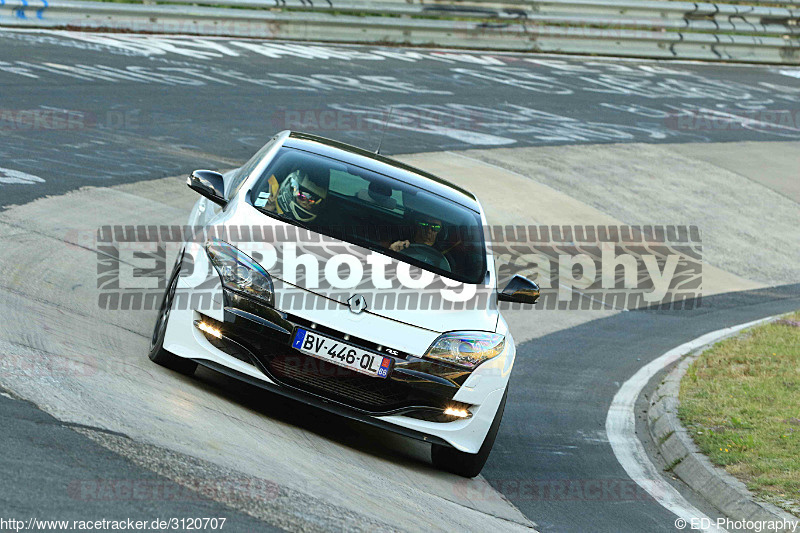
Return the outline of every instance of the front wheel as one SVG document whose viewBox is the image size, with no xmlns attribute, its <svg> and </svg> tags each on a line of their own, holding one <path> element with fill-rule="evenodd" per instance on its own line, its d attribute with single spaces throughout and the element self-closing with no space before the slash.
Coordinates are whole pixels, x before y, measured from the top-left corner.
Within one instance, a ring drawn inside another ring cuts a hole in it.
<svg viewBox="0 0 800 533">
<path fill-rule="evenodd" d="M 166 330 L 177 286 L 181 263 L 181 257 L 179 257 L 168 284 L 161 304 L 158 317 L 151 340 L 150 349 L 148 356 L 150 360 L 160 365 L 185 375 L 192 375 L 197 367 L 197 363 L 191 360 L 179 357 L 165 350 L 163 346 Z"/>
<path fill-rule="evenodd" d="M 504 411 L 508 391 L 507 387 L 489 430 L 477 454 L 473 454 L 460 451 L 448 446 L 433 444 L 431 450 L 432 463 L 439 469 L 453 473 L 463 477 L 472 478 L 478 475 L 484 466 L 490 454 L 498 432 Z"/>
</svg>

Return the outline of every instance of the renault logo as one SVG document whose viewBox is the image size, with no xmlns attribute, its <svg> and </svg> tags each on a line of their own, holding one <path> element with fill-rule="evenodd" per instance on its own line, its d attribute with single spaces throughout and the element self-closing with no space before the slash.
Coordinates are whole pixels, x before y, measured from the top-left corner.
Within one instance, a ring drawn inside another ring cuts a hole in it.
<svg viewBox="0 0 800 533">
<path fill-rule="evenodd" d="M 365 310 L 367 307 L 367 302 L 364 296 L 356 294 L 349 298 L 347 301 L 351 312 L 358 314 Z"/>
</svg>

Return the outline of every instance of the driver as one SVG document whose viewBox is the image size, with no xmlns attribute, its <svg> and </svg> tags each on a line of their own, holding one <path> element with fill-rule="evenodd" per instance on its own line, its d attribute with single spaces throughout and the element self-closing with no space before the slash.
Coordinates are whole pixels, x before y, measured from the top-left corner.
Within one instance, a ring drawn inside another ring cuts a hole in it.
<svg viewBox="0 0 800 533">
<path fill-rule="evenodd" d="M 442 228 L 442 224 L 441 220 L 427 216 L 421 216 L 415 223 L 413 236 L 411 240 L 404 240 L 396 241 L 389 246 L 390 250 L 398 252 L 408 247 L 412 244 L 420 244 L 433 247 L 436 242 L 438 235 Z"/>
<path fill-rule="evenodd" d="M 307 223 L 313 221 L 319 214 L 329 191 L 327 180 L 314 177 L 302 169 L 297 169 L 289 174 L 279 186 L 275 175 L 270 176 L 268 181 L 269 189 L 269 194 L 263 209 L 289 217 L 300 222 Z M 259 194 L 259 200 L 263 201 L 261 197 L 263 193 Z"/>
</svg>

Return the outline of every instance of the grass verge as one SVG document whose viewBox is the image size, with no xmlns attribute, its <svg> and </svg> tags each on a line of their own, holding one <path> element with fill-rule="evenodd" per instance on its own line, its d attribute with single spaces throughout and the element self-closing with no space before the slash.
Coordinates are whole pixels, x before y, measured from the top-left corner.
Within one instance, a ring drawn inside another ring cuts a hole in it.
<svg viewBox="0 0 800 533">
<path fill-rule="evenodd" d="M 681 383 L 679 416 L 701 450 L 713 462 L 741 480 L 760 498 L 800 516 L 800 311 L 782 320 L 751 329 L 736 337 L 719 342 L 702 354 L 689 368 Z"/>
</svg>

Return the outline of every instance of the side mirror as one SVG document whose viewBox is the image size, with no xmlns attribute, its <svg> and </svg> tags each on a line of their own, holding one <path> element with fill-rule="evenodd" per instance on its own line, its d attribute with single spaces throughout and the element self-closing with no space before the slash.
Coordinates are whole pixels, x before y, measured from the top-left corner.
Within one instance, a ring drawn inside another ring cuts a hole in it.
<svg viewBox="0 0 800 533">
<path fill-rule="evenodd" d="M 498 300 L 517 303 L 530 304 L 534 304 L 538 299 L 540 294 L 540 290 L 537 284 L 519 275 L 515 275 L 509 282 L 505 288 L 498 295 Z"/>
<path fill-rule="evenodd" d="M 219 205 L 224 206 L 228 203 L 224 196 L 224 187 L 223 176 L 218 172 L 207 170 L 196 170 L 191 173 L 187 180 L 187 185 L 198 193 Z"/>
</svg>

